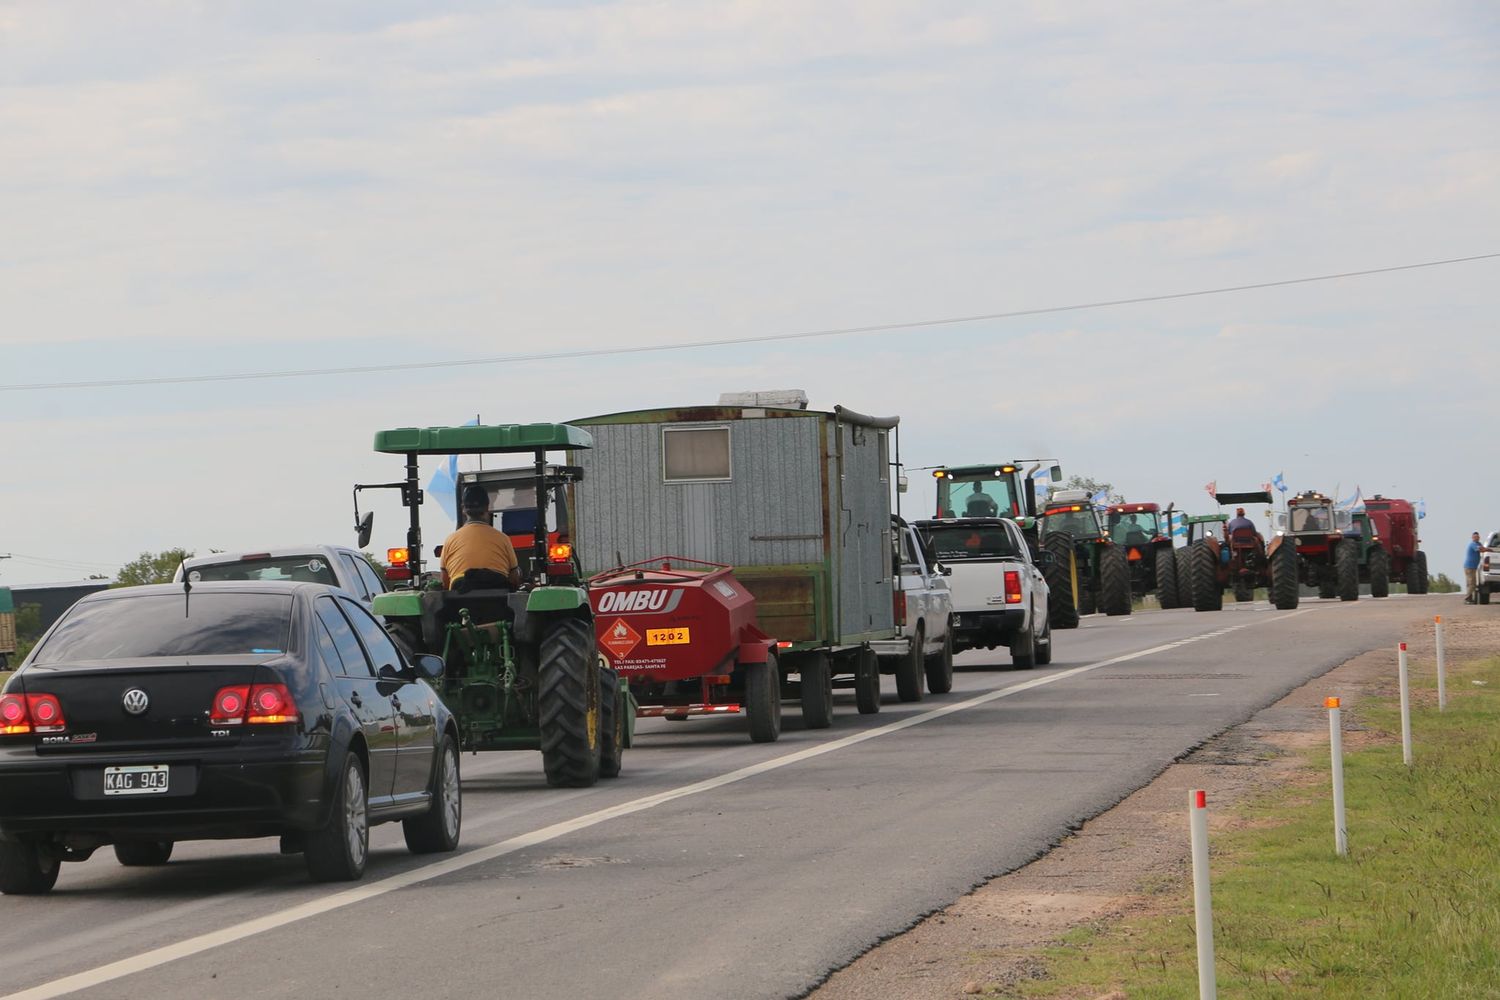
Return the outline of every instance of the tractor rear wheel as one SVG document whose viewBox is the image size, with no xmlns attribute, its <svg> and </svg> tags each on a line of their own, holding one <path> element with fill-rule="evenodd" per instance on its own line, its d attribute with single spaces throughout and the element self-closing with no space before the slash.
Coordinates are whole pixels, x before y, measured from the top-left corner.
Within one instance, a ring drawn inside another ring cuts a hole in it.
<svg viewBox="0 0 1500 1000">
<path fill-rule="evenodd" d="M 779 668 L 774 650 L 769 650 L 766 663 L 745 664 L 744 668 L 745 674 L 746 710 L 749 724 L 750 736 L 753 742 L 763 743 L 777 741 L 781 730 L 781 698 Z"/>
<path fill-rule="evenodd" d="M 881 677 L 878 658 L 874 652 L 865 647 L 855 655 L 855 689 L 857 710 L 861 714 L 877 714 L 881 709 Z M 897 675 L 899 683 L 901 666 L 897 667 Z M 920 672 L 918 681 L 920 685 Z"/>
<path fill-rule="evenodd" d="M 1177 607 L 1179 588 L 1177 570 L 1176 549 L 1163 547 L 1155 552 L 1155 572 L 1158 604 L 1161 609 L 1173 609 Z"/>
<path fill-rule="evenodd" d="M 944 694 L 951 691 L 953 683 L 953 645 L 952 628 L 951 623 L 946 631 L 941 651 L 928 656 L 925 661 L 925 669 L 927 689 L 931 694 Z"/>
<path fill-rule="evenodd" d="M 1095 577 L 1084 561 L 1080 559 L 1078 563 L 1079 572 L 1077 610 L 1080 616 L 1089 616 L 1098 612 L 1098 596 L 1095 589 L 1096 585 Z"/>
<path fill-rule="evenodd" d="M 1273 604 L 1279 610 L 1292 610 L 1297 608 L 1300 600 L 1298 572 L 1298 557 L 1293 544 L 1288 542 L 1278 547 L 1271 557 L 1271 583 L 1270 588 Z"/>
<path fill-rule="evenodd" d="M 600 667 L 600 776 L 606 778 L 617 778 L 622 767 L 628 721 L 625 714 L 628 710 L 629 700 L 620 689 L 618 673 L 613 669 Z"/>
<path fill-rule="evenodd" d="M 1206 541 L 1198 541 L 1189 548 L 1193 599 L 1193 607 L 1197 612 L 1214 611 L 1221 611 L 1223 604 L 1223 593 L 1221 584 L 1218 578 L 1218 556 Z"/>
<path fill-rule="evenodd" d="M 1074 580 L 1077 574 L 1076 557 L 1071 537 L 1065 533 L 1055 532 L 1047 535 L 1044 541 L 1044 549 L 1053 555 L 1050 564 L 1045 567 L 1044 576 L 1049 588 L 1048 612 L 1052 627 L 1060 629 L 1071 629 L 1079 627 L 1079 611 L 1074 599 Z M 1079 581 L 1081 592 L 1083 581 Z"/>
<path fill-rule="evenodd" d="M 911 639 L 911 646 L 907 654 L 897 661 L 895 672 L 896 683 L 899 700 L 903 702 L 915 702 L 921 700 L 923 693 L 923 649 L 925 637 L 923 627 L 919 624 Z"/>
<path fill-rule="evenodd" d="M 1177 587 L 1176 607 L 1183 608 L 1194 608 L 1190 547 L 1185 546 L 1173 550 Z"/>
<path fill-rule="evenodd" d="M 1130 576 L 1130 565 L 1124 548 L 1117 545 L 1103 546 L 1100 556 L 1100 580 L 1101 586 L 1100 603 L 1104 612 L 1110 616 L 1120 616 L 1132 614 L 1133 594 Z"/>
<path fill-rule="evenodd" d="M 803 720 L 808 729 L 829 728 L 832 720 L 832 671 L 827 653 L 815 652 L 803 655 L 800 662 L 800 697 Z"/>
<path fill-rule="evenodd" d="M 538 679 L 538 703 L 539 725 L 544 767 L 548 784 L 554 787 L 588 787 L 594 785 L 600 775 L 601 749 L 601 685 L 599 680 L 593 628 L 585 621 L 565 617 L 552 623 L 541 640 Z"/>
<path fill-rule="evenodd" d="M 1355 601 L 1359 596 L 1359 553 L 1352 541 L 1346 540 L 1336 544 L 1334 556 L 1336 580 L 1339 599 L 1344 602 Z"/>
<path fill-rule="evenodd" d="M 1369 580 L 1372 598 L 1386 598 L 1389 594 L 1390 572 L 1390 563 L 1388 553 L 1382 548 L 1376 547 L 1369 553 L 1368 566 Z"/>
</svg>

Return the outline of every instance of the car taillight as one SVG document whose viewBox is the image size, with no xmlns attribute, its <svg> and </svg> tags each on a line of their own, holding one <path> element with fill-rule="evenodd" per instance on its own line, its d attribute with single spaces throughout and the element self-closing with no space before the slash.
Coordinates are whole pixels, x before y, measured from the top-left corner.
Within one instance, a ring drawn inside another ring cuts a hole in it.
<svg viewBox="0 0 1500 1000">
<path fill-rule="evenodd" d="M 18 735 L 30 733 L 58 733 L 66 730 L 66 721 L 59 701 L 56 696 L 48 694 L 0 694 L 0 735 Z"/>
<path fill-rule="evenodd" d="M 1005 571 L 1005 599 L 1007 604 L 1017 604 L 1022 602 L 1022 595 L 1020 575 L 1019 571 Z"/>
<path fill-rule="evenodd" d="M 245 724 L 272 724 L 296 722 L 300 717 L 289 690 L 281 683 L 249 686 L 243 685 L 222 688 L 215 694 L 210 714 L 210 724 L 216 726 L 231 726 Z"/>
</svg>

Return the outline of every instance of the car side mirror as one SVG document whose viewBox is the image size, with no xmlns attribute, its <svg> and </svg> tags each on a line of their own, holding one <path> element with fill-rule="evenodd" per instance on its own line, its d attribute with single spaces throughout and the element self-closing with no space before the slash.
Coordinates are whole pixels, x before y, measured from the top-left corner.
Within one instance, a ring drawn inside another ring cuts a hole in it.
<svg viewBox="0 0 1500 1000">
<path fill-rule="evenodd" d="M 445 663 L 441 656 L 433 654 L 417 654 L 414 658 L 414 664 L 418 676 L 431 682 L 439 679 L 445 674 Z"/>
<path fill-rule="evenodd" d="M 443 550 L 443 545 L 440 544 L 435 546 L 433 550 L 433 554 L 435 558 L 440 558 Z"/>
<path fill-rule="evenodd" d="M 952 576 L 952 567 L 947 565 L 940 565 L 940 572 L 942 576 L 947 577 Z"/>
</svg>

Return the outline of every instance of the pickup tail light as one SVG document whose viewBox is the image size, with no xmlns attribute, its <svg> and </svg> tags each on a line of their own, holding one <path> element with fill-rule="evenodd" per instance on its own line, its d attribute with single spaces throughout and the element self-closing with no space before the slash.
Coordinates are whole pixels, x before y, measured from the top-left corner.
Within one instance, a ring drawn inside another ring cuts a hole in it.
<svg viewBox="0 0 1500 1000">
<path fill-rule="evenodd" d="M 0 695 L 0 735 L 12 735 L 58 733 L 66 731 L 66 722 L 60 702 L 56 696 L 49 694 L 16 694 Z"/>
<path fill-rule="evenodd" d="M 222 688 L 215 694 L 210 712 L 210 724 L 217 727 L 266 724 L 281 724 L 298 722 L 300 718 L 295 702 L 286 686 L 281 684 L 235 685 Z"/>
<path fill-rule="evenodd" d="M 892 597 L 893 621 L 895 625 L 903 627 L 906 623 L 906 607 L 905 592 L 900 588 L 899 576 L 894 582 Z"/>
<path fill-rule="evenodd" d="M 1023 599 L 1021 587 L 1020 571 L 1006 570 L 1004 579 L 1005 589 L 1005 600 L 1007 604 L 1020 604 Z"/>
</svg>

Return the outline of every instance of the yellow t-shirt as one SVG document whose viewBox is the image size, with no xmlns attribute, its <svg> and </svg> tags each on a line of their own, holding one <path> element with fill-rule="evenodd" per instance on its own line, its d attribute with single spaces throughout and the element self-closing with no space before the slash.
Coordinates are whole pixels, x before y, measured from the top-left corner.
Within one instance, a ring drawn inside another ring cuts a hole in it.
<svg viewBox="0 0 1500 1000">
<path fill-rule="evenodd" d="M 444 543 L 441 558 L 441 566 L 448 576 L 451 587 L 470 569 L 489 569 L 506 575 L 519 565 L 511 540 L 497 529 L 481 522 L 470 522 L 449 535 Z"/>
</svg>

